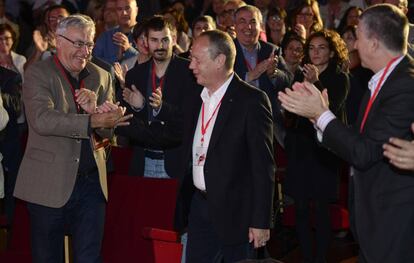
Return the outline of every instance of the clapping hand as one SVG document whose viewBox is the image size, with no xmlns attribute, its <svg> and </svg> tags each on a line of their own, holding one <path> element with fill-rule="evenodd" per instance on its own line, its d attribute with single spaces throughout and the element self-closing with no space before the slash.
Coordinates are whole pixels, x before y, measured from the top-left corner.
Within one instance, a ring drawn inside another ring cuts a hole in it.
<svg viewBox="0 0 414 263">
<path fill-rule="evenodd" d="M 123 91 L 123 99 L 131 106 L 135 108 L 141 109 L 144 105 L 145 100 L 142 94 L 135 86 L 136 85 L 131 85 L 131 89 L 127 88 L 124 88 Z"/>
<path fill-rule="evenodd" d="M 75 94 L 76 102 L 85 112 L 89 114 L 93 114 L 95 112 L 97 103 L 97 97 L 94 91 L 83 88 L 75 90 Z"/>
</svg>

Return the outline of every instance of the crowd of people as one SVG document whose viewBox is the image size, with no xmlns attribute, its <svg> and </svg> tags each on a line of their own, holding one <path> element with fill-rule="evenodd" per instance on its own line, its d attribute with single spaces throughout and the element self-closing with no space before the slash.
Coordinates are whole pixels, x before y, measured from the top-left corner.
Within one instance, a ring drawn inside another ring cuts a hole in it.
<svg viewBox="0 0 414 263">
<path fill-rule="evenodd" d="M 175 227 L 182 235 L 185 248 L 183 262 L 233 262 L 257 256 L 257 248 L 266 247 L 273 221 L 273 199 L 275 179 L 275 145 L 280 144 L 286 153 L 287 163 L 283 193 L 294 200 L 296 229 L 304 263 L 325 263 L 331 236 L 329 205 L 338 198 L 338 178 L 348 163 L 350 177 L 349 206 L 352 233 L 360 248 L 359 262 L 414 262 L 414 173 L 414 61 L 414 26 L 408 21 L 409 5 L 408 0 L 300 0 L 288 1 L 254 0 L 156 1 L 110 0 L 21 1 L 16 5 L 0 0 L 0 129 L 0 151 L 3 156 L 0 178 L 0 197 L 4 197 L 4 212 L 10 223 L 13 219 L 14 196 L 27 202 L 30 216 L 33 262 L 61 262 L 64 233 L 67 225 L 72 235 L 74 262 L 100 262 L 107 188 L 108 157 L 105 150 L 113 144 L 134 148 L 129 175 L 159 178 L 177 178 L 180 182 Z M 315 243 L 310 223 L 311 214 L 315 216 Z"/>
</svg>

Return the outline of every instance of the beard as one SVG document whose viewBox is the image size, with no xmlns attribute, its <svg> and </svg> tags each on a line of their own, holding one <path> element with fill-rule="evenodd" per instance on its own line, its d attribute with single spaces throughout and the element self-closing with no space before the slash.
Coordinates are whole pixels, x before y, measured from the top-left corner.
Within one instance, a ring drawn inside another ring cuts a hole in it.
<svg viewBox="0 0 414 263">
<path fill-rule="evenodd" d="M 156 51 L 155 49 L 152 55 L 153 59 L 160 62 L 164 61 L 170 58 L 171 56 L 167 50 L 165 49 L 157 49 Z"/>
</svg>

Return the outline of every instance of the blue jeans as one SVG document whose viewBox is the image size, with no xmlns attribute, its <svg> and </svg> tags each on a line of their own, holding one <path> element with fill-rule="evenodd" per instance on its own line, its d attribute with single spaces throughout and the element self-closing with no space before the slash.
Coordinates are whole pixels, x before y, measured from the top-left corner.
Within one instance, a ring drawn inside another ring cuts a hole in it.
<svg viewBox="0 0 414 263">
<path fill-rule="evenodd" d="M 32 253 L 34 263 L 58 263 L 63 262 L 64 235 L 69 232 L 72 236 L 72 242 L 74 262 L 79 263 L 98 263 L 102 262 L 100 253 L 103 234 L 106 202 L 101 189 L 99 181 L 99 175 L 96 173 L 91 175 L 79 177 L 76 182 L 72 193 L 67 203 L 62 208 L 52 208 L 32 203 L 28 203 L 31 225 L 31 231 Z"/>
<path fill-rule="evenodd" d="M 165 170 L 164 164 L 164 160 L 162 159 L 153 159 L 146 157 L 145 158 L 145 164 L 144 173 L 144 177 L 157 178 L 166 178 L 166 179 L 170 178 L 167 174 Z"/>
</svg>

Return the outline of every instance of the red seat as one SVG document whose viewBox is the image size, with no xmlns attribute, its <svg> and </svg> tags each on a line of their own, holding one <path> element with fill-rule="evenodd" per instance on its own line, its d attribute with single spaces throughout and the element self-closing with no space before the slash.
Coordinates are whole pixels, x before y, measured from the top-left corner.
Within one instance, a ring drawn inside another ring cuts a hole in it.
<svg viewBox="0 0 414 263">
<path fill-rule="evenodd" d="M 128 173 L 130 165 L 131 159 L 132 161 L 133 149 L 130 147 L 115 147 L 115 146 L 111 148 L 111 152 L 114 169 L 114 174 L 123 175 L 128 175 Z"/>
<path fill-rule="evenodd" d="M 181 256 L 181 245 L 177 243 L 178 236 L 171 237 L 167 232 L 166 237 L 158 231 L 147 231 L 143 233 L 145 227 L 159 228 L 166 230 L 173 230 L 173 222 L 175 210 L 176 198 L 178 183 L 176 179 L 159 179 L 117 175 L 112 178 L 109 190 L 109 200 L 107 208 L 102 254 L 105 263 L 132 262 L 140 262 L 144 263 L 155 262 L 175 262 L 167 256 L 166 261 L 161 261 L 158 253 L 161 247 L 164 247 L 165 255 L 170 255 L 173 251 Z"/>
<path fill-rule="evenodd" d="M 15 213 L 12 225 L 11 232 L 11 236 L 10 243 L 8 247 L 4 252 L 0 253 L 0 262 L 26 263 L 32 262 L 31 256 L 30 233 L 30 227 L 29 214 L 26 206 L 26 202 L 19 200 L 16 201 Z"/>
</svg>

